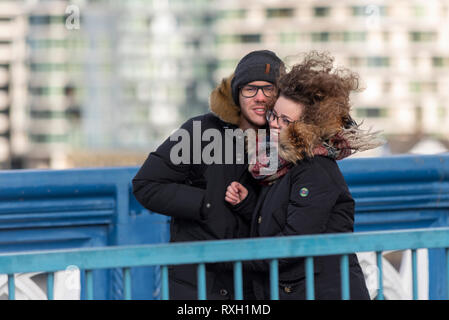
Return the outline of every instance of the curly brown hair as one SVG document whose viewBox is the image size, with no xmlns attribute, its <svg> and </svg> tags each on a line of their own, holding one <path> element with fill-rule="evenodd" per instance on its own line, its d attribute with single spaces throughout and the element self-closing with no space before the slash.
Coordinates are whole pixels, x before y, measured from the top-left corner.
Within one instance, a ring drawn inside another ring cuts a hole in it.
<svg viewBox="0 0 449 320">
<path fill-rule="evenodd" d="M 304 112 L 301 118 L 302 122 L 313 127 L 316 135 L 324 140 L 337 132 L 353 121 L 350 115 L 351 104 L 350 103 L 350 92 L 359 90 L 359 75 L 345 68 L 334 68 L 334 58 L 328 53 L 321 53 L 313 51 L 306 55 L 302 62 L 293 66 L 291 70 L 281 75 L 278 81 L 279 94 L 286 98 L 304 105 Z"/>
</svg>

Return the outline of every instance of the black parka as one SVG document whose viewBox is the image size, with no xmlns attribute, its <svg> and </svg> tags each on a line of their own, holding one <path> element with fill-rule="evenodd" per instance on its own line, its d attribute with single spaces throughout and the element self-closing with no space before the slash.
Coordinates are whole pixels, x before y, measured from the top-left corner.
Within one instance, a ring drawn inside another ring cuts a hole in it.
<svg viewBox="0 0 449 320">
<path fill-rule="evenodd" d="M 354 201 L 349 191 L 346 183 L 335 161 L 327 157 L 317 156 L 312 158 L 300 161 L 290 169 L 288 173 L 271 185 L 262 187 L 258 198 L 250 197 L 235 207 L 236 212 L 246 213 L 253 208 L 254 212 L 252 222 L 251 237 L 270 237 L 349 232 L 353 232 L 354 216 Z M 315 299 L 341 299 L 340 261 L 338 256 L 314 257 Z M 301 258 L 279 259 L 279 285 L 280 299 L 291 300 L 305 299 L 305 259 Z M 350 254 L 349 259 L 350 291 L 350 299 L 370 299 L 366 286 L 363 274 L 355 254 Z M 259 277 L 259 281 L 252 281 L 257 299 L 270 299 L 268 266 L 267 262 L 244 263 L 244 269 L 266 274 Z"/>
<path fill-rule="evenodd" d="M 136 175 L 133 180 L 133 192 L 137 200 L 146 208 L 154 212 L 171 216 L 170 241 L 174 242 L 231 239 L 249 236 L 250 217 L 235 214 L 224 200 L 226 188 L 232 181 L 244 181 L 251 184 L 246 164 L 241 159 L 243 155 L 238 153 L 239 148 L 233 148 L 232 161 L 229 165 L 226 143 L 230 139 L 233 146 L 239 138 L 226 129 L 237 129 L 238 109 L 233 103 L 229 86 L 230 78 L 227 78 L 212 94 L 210 104 L 213 112 L 190 119 L 181 126 L 190 136 L 189 164 L 174 164 L 170 156 L 173 146 L 180 142 L 169 138 L 150 154 Z M 169 268 L 170 299 L 197 299 L 197 270 L 195 265 L 183 265 Z M 206 269 L 206 277 L 207 299 L 233 299 L 233 275 L 231 270 L 226 271 L 220 270 L 216 264 L 207 264 Z M 220 132 L 222 143 L 222 164 L 208 164 L 198 155 L 212 141 L 202 140 L 200 150 L 194 148 L 192 139 L 199 139 L 208 128 Z M 194 127 L 201 128 L 199 137 Z M 197 163 L 198 158 L 201 162 Z"/>
</svg>

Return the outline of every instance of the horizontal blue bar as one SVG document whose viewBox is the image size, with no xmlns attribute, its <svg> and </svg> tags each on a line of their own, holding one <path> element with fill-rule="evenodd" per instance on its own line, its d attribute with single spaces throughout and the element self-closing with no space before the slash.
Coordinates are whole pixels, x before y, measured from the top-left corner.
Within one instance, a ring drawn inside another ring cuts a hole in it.
<svg viewBox="0 0 449 320">
<path fill-rule="evenodd" d="M 339 162 L 339 166 L 344 174 L 348 184 L 363 184 L 389 182 L 393 180 L 397 182 L 412 181 L 443 181 L 445 177 L 449 177 L 449 152 L 437 155 L 407 155 L 391 156 L 380 158 L 368 158 L 346 159 Z"/>
<path fill-rule="evenodd" d="M 53 271 L 63 270 L 70 265 L 75 265 L 82 269 L 99 269 L 106 268 L 205 263 L 210 263 L 224 261 L 232 261 L 255 260 L 345 254 L 356 252 L 412 249 L 423 248 L 444 248 L 449 247 L 449 228 L 430 228 L 410 230 L 350 233 L 247 239 L 176 243 L 134 246 L 104 247 L 96 248 L 60 250 L 37 252 L 0 254 L 0 273 L 5 274 L 24 272 Z"/>
</svg>

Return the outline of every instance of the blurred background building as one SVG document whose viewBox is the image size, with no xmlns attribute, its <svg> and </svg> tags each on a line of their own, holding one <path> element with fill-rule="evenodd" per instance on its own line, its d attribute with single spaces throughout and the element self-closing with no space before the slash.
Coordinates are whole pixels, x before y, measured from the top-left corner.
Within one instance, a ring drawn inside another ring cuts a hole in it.
<svg viewBox="0 0 449 320">
<path fill-rule="evenodd" d="M 369 156 L 403 153 L 434 153 L 448 151 L 449 144 L 449 0 L 380 1 L 268 0 L 229 1 L 207 0 L 186 1 L 180 0 L 85 0 L 81 1 L 51 0 L 0 0 L 0 168 L 58 168 L 96 166 L 137 165 L 142 163 L 148 153 L 189 117 L 207 112 L 209 93 L 222 78 L 232 73 L 239 59 L 252 50 L 263 49 L 273 50 L 290 65 L 301 60 L 301 54 L 311 50 L 328 51 L 336 58 L 336 64 L 359 72 L 365 90 L 353 96 L 353 114 L 365 127 L 383 131 L 388 143 L 383 147 L 360 155 Z"/>
</svg>

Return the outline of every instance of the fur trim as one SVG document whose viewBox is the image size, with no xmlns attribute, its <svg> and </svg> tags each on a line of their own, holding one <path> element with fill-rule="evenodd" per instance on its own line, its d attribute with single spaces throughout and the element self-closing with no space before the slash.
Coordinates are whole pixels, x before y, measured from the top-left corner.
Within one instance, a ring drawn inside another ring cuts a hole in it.
<svg viewBox="0 0 449 320">
<path fill-rule="evenodd" d="M 209 103 L 209 107 L 212 113 L 213 113 L 223 121 L 229 123 L 233 124 L 238 126 L 240 122 L 240 107 L 236 106 L 232 98 L 231 81 L 234 75 L 228 77 L 223 79 L 221 83 L 213 90 L 210 96 Z"/>
<path fill-rule="evenodd" d="M 279 140 L 279 155 L 288 162 L 295 163 L 306 158 L 313 158 L 315 154 L 314 149 L 323 144 L 328 147 L 337 148 L 337 153 L 339 153 L 338 146 L 328 145 L 328 141 L 332 140 L 333 136 L 337 136 L 341 139 L 344 139 L 347 145 L 348 156 L 349 155 L 368 150 L 373 149 L 385 144 L 385 140 L 380 137 L 381 131 L 371 132 L 371 129 L 367 130 L 362 130 L 358 124 L 354 124 L 348 128 L 342 128 L 334 135 L 324 141 L 323 136 L 323 129 L 314 125 L 299 122 L 290 126 L 281 132 Z"/>
<path fill-rule="evenodd" d="M 298 161 L 308 157 L 313 157 L 313 148 L 320 142 L 318 128 L 315 126 L 299 122 L 294 124 L 281 131 L 279 139 L 279 156 L 288 162 L 295 163 Z"/>
</svg>

